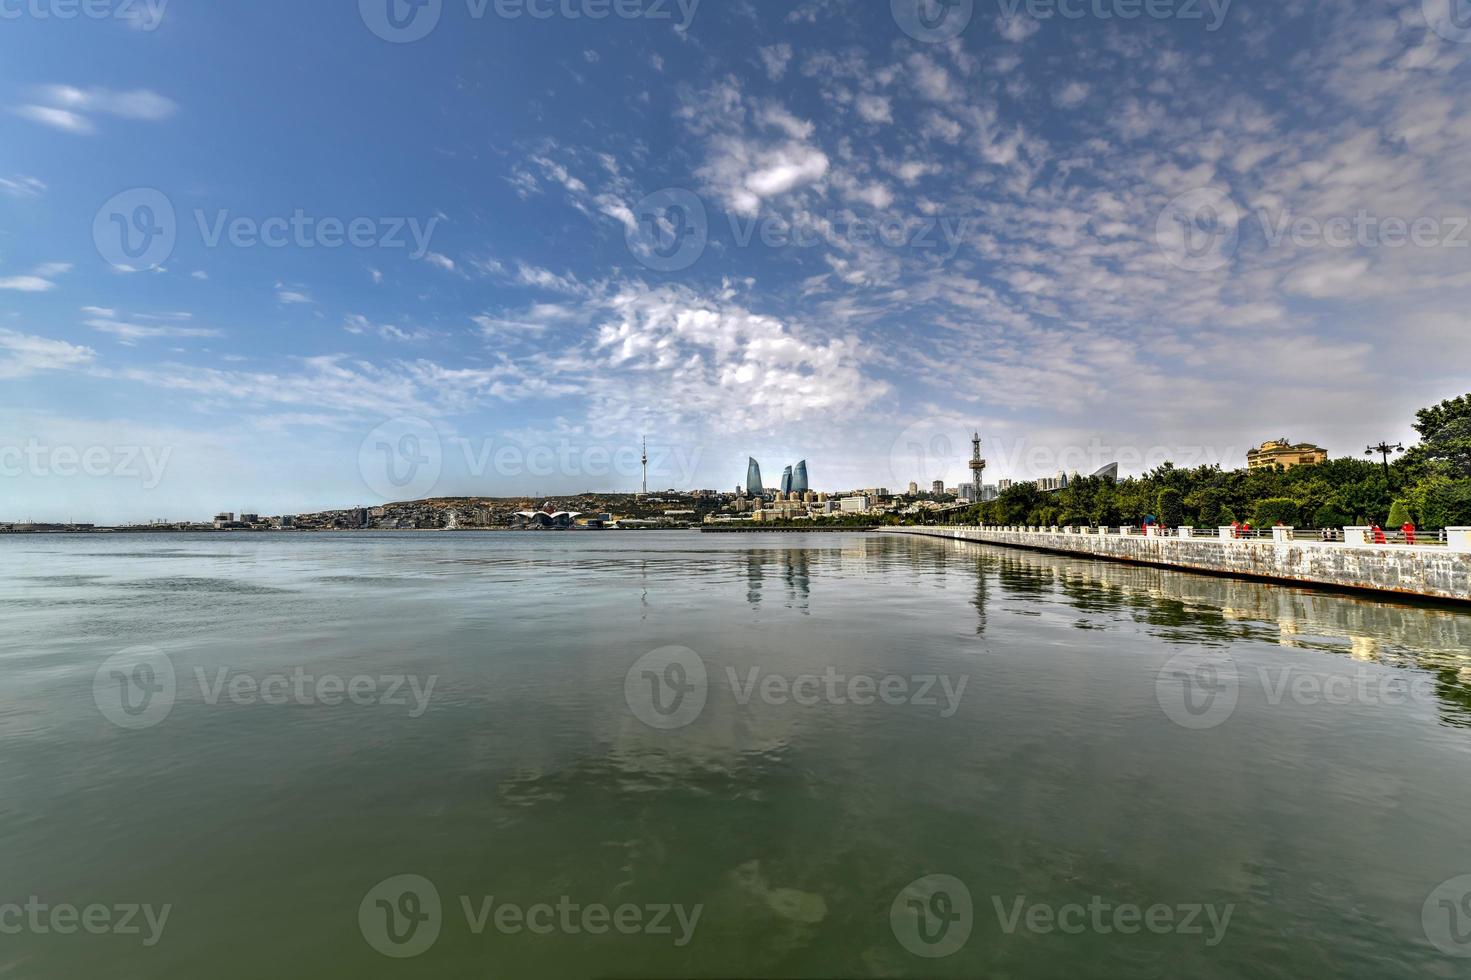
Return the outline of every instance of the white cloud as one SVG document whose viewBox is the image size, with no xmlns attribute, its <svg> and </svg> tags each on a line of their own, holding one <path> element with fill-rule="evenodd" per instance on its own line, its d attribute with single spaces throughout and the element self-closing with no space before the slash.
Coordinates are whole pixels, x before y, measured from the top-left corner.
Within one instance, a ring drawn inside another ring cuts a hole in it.
<svg viewBox="0 0 1471 980">
<path fill-rule="evenodd" d="M 86 326 L 118 338 L 119 342 L 131 346 L 142 340 L 165 339 L 217 338 L 224 336 L 221 331 L 210 328 L 173 326 L 168 325 L 160 326 L 153 323 L 140 323 L 136 320 L 179 319 L 175 317 L 153 317 L 139 316 L 129 320 L 118 319 L 113 311 L 97 311 L 110 315 L 95 317 L 84 322 Z"/>
<path fill-rule="evenodd" d="M 83 135 L 94 133 L 95 128 L 90 120 L 77 113 L 58 108 L 34 105 L 22 105 L 11 110 L 16 114 L 30 120 L 62 131 Z"/>
<path fill-rule="evenodd" d="M 22 292 L 45 292 L 55 288 L 55 283 L 34 275 L 0 278 L 0 290 L 6 290 Z"/>
<path fill-rule="evenodd" d="M 8 178 L 0 177 L 0 190 L 14 197 L 25 199 L 39 197 L 46 191 L 47 186 L 44 182 L 37 178 L 21 175 L 16 175 Z"/>
<path fill-rule="evenodd" d="M 89 348 L 0 328 L 0 378 L 18 378 L 43 371 L 69 369 L 87 365 L 95 358 L 96 352 Z"/>
<path fill-rule="evenodd" d="M 54 279 L 71 271 L 74 267 L 69 263 L 52 262 L 39 265 L 27 275 L 0 278 L 0 290 L 36 293 L 50 291 L 56 287 Z"/>
<path fill-rule="evenodd" d="M 63 85 L 50 85 L 36 90 L 35 102 L 13 107 L 13 112 L 32 121 L 64 131 L 83 135 L 95 132 L 96 128 L 91 116 L 100 114 L 138 121 L 159 122 L 170 118 L 179 107 L 171 100 L 148 89 L 120 91 L 103 88 L 84 89 Z"/>
<path fill-rule="evenodd" d="M 860 117 L 869 123 L 893 123 L 892 104 L 888 97 L 874 94 L 863 93 L 857 97 L 855 105 Z"/>
<path fill-rule="evenodd" d="M 759 53 L 768 78 L 775 82 L 782 79 L 793 56 L 793 50 L 790 44 L 784 43 L 760 48 Z"/>
<path fill-rule="evenodd" d="M 175 102 L 150 90 L 116 91 L 101 87 L 85 89 L 62 85 L 43 87 L 41 101 L 75 112 L 89 112 L 107 114 L 127 119 L 147 121 L 163 121 L 174 115 L 178 108 Z"/>
<path fill-rule="evenodd" d="M 1076 81 L 1070 81 L 1057 90 L 1054 96 L 1054 103 L 1060 107 L 1068 109 L 1075 108 L 1083 103 L 1087 98 L 1090 92 L 1090 86 L 1084 83 Z"/>
</svg>

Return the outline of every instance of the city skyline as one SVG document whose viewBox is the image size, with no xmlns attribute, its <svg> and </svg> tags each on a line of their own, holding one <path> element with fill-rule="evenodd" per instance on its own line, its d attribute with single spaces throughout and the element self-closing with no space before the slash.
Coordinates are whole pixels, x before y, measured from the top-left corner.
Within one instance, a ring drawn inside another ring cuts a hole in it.
<svg viewBox="0 0 1471 980">
<path fill-rule="evenodd" d="M 1035 479 L 1121 460 L 1126 475 L 1162 458 L 1242 467 L 1247 449 L 1287 431 L 1344 456 L 1381 441 L 1410 444 L 1412 412 L 1462 387 L 1455 368 L 1471 281 L 1464 272 L 1471 133 L 1457 81 L 1471 52 L 1438 3 L 1223 5 L 1221 17 L 1064 20 L 982 6 L 938 34 L 880 4 L 808 0 L 780 13 L 750 3 L 664 5 L 669 18 L 474 17 L 453 3 L 415 40 L 347 5 L 308 6 L 265 0 L 245 12 L 170 4 L 156 21 L 7 19 L 11 44 L 0 75 L 0 433 L 6 517 L 117 521 L 213 512 L 230 500 L 280 514 L 393 498 L 399 479 L 437 469 L 434 494 L 506 496 L 640 488 L 638 442 L 650 432 L 649 487 L 725 488 L 744 459 L 820 459 L 824 485 L 965 483 L 969 434 L 978 428 L 988 448 L 987 478 Z M 276 58 L 300 66 L 290 77 L 260 69 Z M 362 472 L 384 444 L 384 476 Z M 242 109 L 268 100 L 269 118 Z"/>
</svg>

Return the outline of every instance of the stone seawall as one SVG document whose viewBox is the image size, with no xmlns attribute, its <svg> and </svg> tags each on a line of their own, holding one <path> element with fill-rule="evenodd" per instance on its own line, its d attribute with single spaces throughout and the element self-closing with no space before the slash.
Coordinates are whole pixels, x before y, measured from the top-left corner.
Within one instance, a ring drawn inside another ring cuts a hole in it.
<svg viewBox="0 0 1471 980">
<path fill-rule="evenodd" d="M 1148 537 L 1141 535 L 1108 535 L 965 527 L 895 527 L 893 532 L 1022 548 L 1211 573 L 1471 603 L 1471 553 L 1439 547 L 1357 546 L 1299 541 L 1240 541 L 1204 538 Z"/>
</svg>

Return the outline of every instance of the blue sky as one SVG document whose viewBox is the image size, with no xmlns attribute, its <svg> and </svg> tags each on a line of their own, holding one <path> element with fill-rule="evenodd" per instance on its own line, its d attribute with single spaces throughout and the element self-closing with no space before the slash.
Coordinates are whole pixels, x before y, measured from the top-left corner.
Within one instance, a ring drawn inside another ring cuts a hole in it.
<svg viewBox="0 0 1471 980">
<path fill-rule="evenodd" d="M 219 509 L 285 513 L 426 494 L 546 495 L 638 487 L 634 447 L 648 434 L 656 486 L 734 488 L 753 454 L 773 476 L 803 457 L 823 490 L 962 479 L 969 431 L 983 432 L 993 477 L 1027 478 L 1120 460 L 1135 473 L 1161 458 L 1241 466 L 1247 447 L 1282 434 L 1351 454 L 1382 438 L 1409 439 L 1413 409 L 1465 391 L 1471 259 L 1471 103 L 1466 98 L 1471 12 L 1464 0 L 1211 2 L 1129 0 L 1038 2 L 627 0 L 250 2 L 95 0 L 89 16 L 64 17 L 67 0 L 4 0 L 0 19 L 0 520 L 202 518 Z"/>
</svg>

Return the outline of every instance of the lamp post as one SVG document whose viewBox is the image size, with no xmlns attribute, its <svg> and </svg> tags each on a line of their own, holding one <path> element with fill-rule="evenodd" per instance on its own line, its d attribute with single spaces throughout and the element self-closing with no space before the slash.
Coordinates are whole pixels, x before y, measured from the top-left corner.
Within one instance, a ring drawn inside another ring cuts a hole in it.
<svg viewBox="0 0 1471 980">
<path fill-rule="evenodd" d="M 1402 444 L 1391 445 L 1386 442 L 1382 442 L 1376 446 L 1372 445 L 1366 449 L 1366 455 L 1381 454 L 1387 483 L 1392 491 L 1393 485 L 1389 462 L 1390 453 L 1403 452 L 1404 448 Z"/>
</svg>

